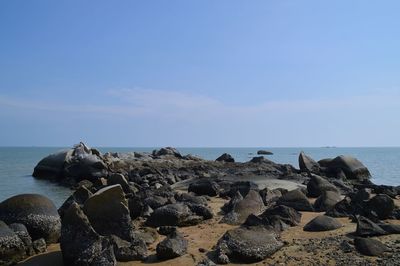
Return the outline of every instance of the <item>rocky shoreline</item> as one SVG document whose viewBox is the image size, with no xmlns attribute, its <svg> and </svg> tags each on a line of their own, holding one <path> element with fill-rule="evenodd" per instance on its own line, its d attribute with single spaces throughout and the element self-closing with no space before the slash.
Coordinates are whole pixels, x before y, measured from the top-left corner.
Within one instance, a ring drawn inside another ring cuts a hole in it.
<svg viewBox="0 0 400 266">
<path fill-rule="evenodd" d="M 71 149 L 43 158 L 34 169 L 33 177 L 50 180 L 74 189 L 73 193 L 58 210 L 50 200 L 43 196 L 30 194 L 18 195 L 0 203 L 0 265 L 12 265 L 30 256 L 44 252 L 49 244 L 58 243 L 64 265 L 104 265 L 152 263 L 184 265 L 209 265 L 235 263 L 254 263 L 295 265 L 301 262 L 307 265 L 397 265 L 400 243 L 400 212 L 399 205 L 400 187 L 376 185 L 371 182 L 369 170 L 356 158 L 341 156 L 316 162 L 304 153 L 299 154 L 299 169 L 289 165 L 276 164 L 262 156 L 255 157 L 248 162 L 238 163 L 228 154 L 223 154 L 213 162 L 190 155 L 181 155 L 176 149 L 168 147 L 148 153 L 102 153 L 81 143 Z M 210 235 L 209 243 L 203 241 L 201 231 Z M 269 154 L 266 150 L 258 154 Z"/>
</svg>

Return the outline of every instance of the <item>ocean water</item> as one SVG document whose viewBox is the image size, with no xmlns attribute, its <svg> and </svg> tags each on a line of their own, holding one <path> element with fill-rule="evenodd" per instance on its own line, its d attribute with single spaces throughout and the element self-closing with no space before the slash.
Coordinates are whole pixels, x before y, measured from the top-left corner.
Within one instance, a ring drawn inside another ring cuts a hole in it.
<svg viewBox="0 0 400 266">
<path fill-rule="evenodd" d="M 190 154 L 197 155 L 203 158 L 213 160 L 225 152 L 229 153 L 234 157 L 236 161 L 242 162 L 247 161 L 254 157 L 259 149 L 265 149 L 275 153 L 272 155 L 266 155 L 267 158 L 278 163 L 288 163 L 298 168 L 298 156 L 301 150 L 305 152 L 316 160 L 333 157 L 340 155 L 350 155 L 356 157 L 368 167 L 372 175 L 372 181 L 377 184 L 394 185 L 400 185 L 400 148 L 290 148 L 261 148 L 177 148 L 183 154 Z M 62 187 L 48 181 L 35 179 L 31 175 L 35 166 L 41 159 L 50 154 L 66 148 L 60 147 L 0 147 L 0 201 L 17 194 L 26 193 L 37 193 L 45 195 L 54 201 L 59 207 L 72 192 L 69 188 Z M 102 152 L 126 152 L 139 151 L 150 152 L 155 148 L 98 148 Z"/>
</svg>

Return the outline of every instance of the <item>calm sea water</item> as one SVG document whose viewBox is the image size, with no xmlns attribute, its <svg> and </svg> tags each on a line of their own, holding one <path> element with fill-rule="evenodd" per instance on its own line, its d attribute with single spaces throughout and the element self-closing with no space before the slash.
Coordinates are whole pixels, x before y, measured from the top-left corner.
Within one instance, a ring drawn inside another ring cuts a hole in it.
<svg viewBox="0 0 400 266">
<path fill-rule="evenodd" d="M 35 165 L 44 157 L 51 153 L 58 151 L 65 148 L 59 147 L 0 147 L 0 201 L 17 194 L 26 193 L 37 193 L 45 195 L 54 201 L 57 206 L 60 206 L 67 197 L 71 194 L 71 190 L 43 180 L 37 180 L 31 176 Z M 334 157 L 338 155 L 350 155 L 355 157 L 362 161 L 369 169 L 373 177 L 372 181 L 377 184 L 396 185 L 400 185 L 400 148 L 266 148 L 267 150 L 271 151 L 275 154 L 266 157 L 278 163 L 287 163 L 298 167 L 298 154 L 302 150 L 317 160 L 324 158 Z M 242 162 L 250 160 L 254 156 L 256 156 L 257 150 L 265 148 L 179 148 L 178 150 L 183 154 L 190 154 L 197 155 L 206 159 L 215 159 L 224 152 L 230 153 L 236 160 Z M 155 148 L 113 148 L 98 148 L 103 152 L 111 151 L 118 152 L 145 151 L 150 152 Z"/>
</svg>

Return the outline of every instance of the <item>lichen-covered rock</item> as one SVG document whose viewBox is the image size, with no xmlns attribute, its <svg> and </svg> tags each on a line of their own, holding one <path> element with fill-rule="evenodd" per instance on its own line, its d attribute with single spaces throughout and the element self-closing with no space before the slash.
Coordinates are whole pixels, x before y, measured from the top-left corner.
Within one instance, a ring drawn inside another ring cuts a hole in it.
<svg viewBox="0 0 400 266">
<path fill-rule="evenodd" d="M 6 224 L 19 223 L 24 224 L 33 240 L 44 238 L 48 244 L 58 242 L 61 226 L 60 217 L 53 202 L 46 197 L 38 194 L 21 194 L 7 199 L 0 203 L 0 220 L 3 220 Z"/>
<path fill-rule="evenodd" d="M 128 203 L 124 196 L 124 193 L 120 185 L 112 185 L 104 188 L 98 191 L 89 198 L 85 203 L 83 209 L 95 231 L 104 236 L 115 235 L 127 241 L 131 241 L 133 238 L 133 227 L 128 206 Z"/>
<path fill-rule="evenodd" d="M 84 213 L 77 203 L 73 203 L 65 213 L 62 222 L 60 245 L 64 261 L 68 265 L 99 265 L 112 266 L 116 265 L 116 261 L 113 246 L 109 238 L 101 236 L 94 230 L 85 214 Z"/>
<path fill-rule="evenodd" d="M 16 233 L 12 230 L 2 221 L 0 221 L 0 265 L 8 265 L 13 264 L 23 259 L 26 255 L 25 249 L 26 248 L 22 240 L 18 237 Z"/>
<path fill-rule="evenodd" d="M 174 231 L 165 239 L 158 244 L 156 248 L 157 256 L 159 259 L 163 259 L 163 260 L 175 258 L 183 255 L 186 254 L 188 246 L 188 242 L 179 232 L 175 231 Z"/>
</svg>

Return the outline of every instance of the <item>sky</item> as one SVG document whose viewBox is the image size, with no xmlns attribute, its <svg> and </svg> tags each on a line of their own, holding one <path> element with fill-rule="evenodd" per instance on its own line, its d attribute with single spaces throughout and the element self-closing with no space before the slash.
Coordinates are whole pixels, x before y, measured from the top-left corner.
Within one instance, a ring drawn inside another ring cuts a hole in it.
<svg viewBox="0 0 400 266">
<path fill-rule="evenodd" d="M 400 146 L 400 29 L 400 1 L 314 1 L 264 0 L 260 1 L 210 0 L 159 0 L 133 1 L 71 0 L 45 1 L 2 0 L 0 6 L 0 146 L 71 146 L 81 140 L 92 146 L 158 147 L 163 146 L 190 147 L 249 147 Z"/>
</svg>

